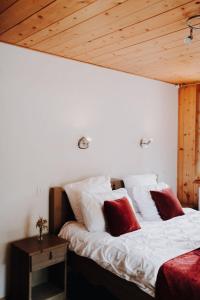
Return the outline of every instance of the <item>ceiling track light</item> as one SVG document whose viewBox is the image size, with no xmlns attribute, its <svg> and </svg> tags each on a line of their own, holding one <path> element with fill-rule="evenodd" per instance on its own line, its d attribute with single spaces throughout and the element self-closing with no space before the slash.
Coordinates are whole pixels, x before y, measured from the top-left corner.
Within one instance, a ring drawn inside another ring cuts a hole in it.
<svg viewBox="0 0 200 300">
<path fill-rule="evenodd" d="M 191 44 L 193 40 L 194 36 L 193 35 L 194 30 L 200 30 L 200 15 L 195 15 L 187 19 L 187 26 L 189 27 L 190 31 L 190 32 L 189 36 L 185 37 L 184 39 L 184 43 L 187 44 Z M 199 23 L 198 21 L 196 25 L 196 22 L 199 18 Z"/>
</svg>

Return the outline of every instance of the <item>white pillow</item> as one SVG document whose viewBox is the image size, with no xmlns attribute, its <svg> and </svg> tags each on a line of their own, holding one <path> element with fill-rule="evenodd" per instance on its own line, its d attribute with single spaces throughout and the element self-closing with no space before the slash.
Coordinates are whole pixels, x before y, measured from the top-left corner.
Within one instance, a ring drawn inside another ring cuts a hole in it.
<svg viewBox="0 0 200 300">
<path fill-rule="evenodd" d="M 81 223 L 84 223 L 82 214 L 80 206 L 80 202 L 81 194 L 83 191 L 94 192 L 98 193 L 111 192 L 112 190 L 110 177 L 106 176 L 99 176 L 95 177 L 91 177 L 81 181 L 68 184 L 67 184 L 63 187 L 65 191 L 66 192 L 71 206 L 75 216 L 76 220 Z"/>
<path fill-rule="evenodd" d="M 114 190 L 110 192 L 103 193 L 87 192 L 83 192 L 82 195 L 80 203 L 85 226 L 90 232 L 102 232 L 106 231 L 106 226 L 104 217 L 103 210 L 104 201 L 109 200 L 116 200 L 125 197 L 129 200 L 131 206 L 133 209 L 133 206 L 131 200 L 128 195 L 126 189 L 122 188 L 120 189 Z"/>
<path fill-rule="evenodd" d="M 140 210 L 133 196 L 132 191 L 133 187 L 137 186 L 141 186 L 156 185 L 157 183 L 157 175 L 155 174 L 141 174 L 139 175 L 129 175 L 123 178 L 123 180 L 125 187 L 126 188 L 131 199 L 136 212 L 140 212 Z"/>
<path fill-rule="evenodd" d="M 150 191 L 160 191 L 169 187 L 167 184 L 163 183 L 159 183 L 155 185 L 141 186 L 133 187 L 132 190 L 132 196 L 136 202 L 139 209 L 141 213 L 144 220 L 147 221 L 160 221 L 162 220 L 160 216 L 153 200 L 151 196 Z"/>
<path fill-rule="evenodd" d="M 140 186 L 144 186 L 157 184 L 157 175 L 155 174 L 141 174 L 139 175 L 129 175 L 124 178 L 123 179 L 126 188 L 127 187 Z"/>
</svg>

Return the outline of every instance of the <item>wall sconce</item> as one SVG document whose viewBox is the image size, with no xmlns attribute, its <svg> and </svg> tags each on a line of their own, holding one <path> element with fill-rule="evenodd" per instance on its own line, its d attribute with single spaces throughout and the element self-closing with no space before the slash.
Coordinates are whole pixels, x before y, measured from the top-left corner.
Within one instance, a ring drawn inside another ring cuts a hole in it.
<svg viewBox="0 0 200 300">
<path fill-rule="evenodd" d="M 85 149 L 89 148 L 89 145 L 92 140 L 90 137 L 81 137 L 78 141 L 78 145 L 79 149 Z"/>
<path fill-rule="evenodd" d="M 146 148 L 150 146 L 150 145 L 153 141 L 153 139 L 151 138 L 143 138 L 140 140 L 140 144 L 141 148 Z"/>
</svg>

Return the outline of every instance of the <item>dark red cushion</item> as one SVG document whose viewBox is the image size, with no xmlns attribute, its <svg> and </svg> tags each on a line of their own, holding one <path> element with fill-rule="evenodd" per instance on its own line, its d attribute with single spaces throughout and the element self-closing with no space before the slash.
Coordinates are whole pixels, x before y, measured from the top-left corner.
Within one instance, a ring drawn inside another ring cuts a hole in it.
<svg viewBox="0 0 200 300">
<path fill-rule="evenodd" d="M 137 220 L 132 207 L 131 206 L 127 198 L 126 199 L 125 197 L 120 199 L 111 201 L 105 201 L 104 204 L 104 210 L 105 218 L 108 228 L 108 229 L 111 234 L 111 235 L 116 236 L 140 229 L 141 228 Z"/>
<path fill-rule="evenodd" d="M 178 199 L 174 194 L 170 188 L 168 188 L 161 191 L 150 191 L 152 198 L 154 201 L 158 211 L 160 215 L 163 220 L 167 220 L 178 216 L 184 215 L 184 213 L 181 205 Z"/>
</svg>

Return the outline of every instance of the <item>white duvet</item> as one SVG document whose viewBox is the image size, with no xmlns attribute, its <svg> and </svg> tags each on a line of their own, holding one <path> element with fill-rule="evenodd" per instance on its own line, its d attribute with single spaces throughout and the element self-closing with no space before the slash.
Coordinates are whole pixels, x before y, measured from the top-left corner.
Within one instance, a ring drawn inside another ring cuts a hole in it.
<svg viewBox="0 0 200 300">
<path fill-rule="evenodd" d="M 74 221 L 66 223 L 61 230 L 59 236 L 68 240 L 69 244 L 69 249 L 82 256 L 87 257 L 93 260 L 102 267 L 108 270 L 122 278 L 134 283 L 145 292 L 154 297 L 155 293 L 155 285 L 158 271 L 162 264 L 175 257 L 193 250 L 200 247 L 200 212 L 189 209 L 185 209 L 185 215 L 167 221 L 149 222 L 144 222 L 140 218 L 140 224 L 142 229 L 131 233 L 125 234 L 119 237 L 112 237 L 108 232 L 88 232 L 84 226 Z"/>
</svg>

